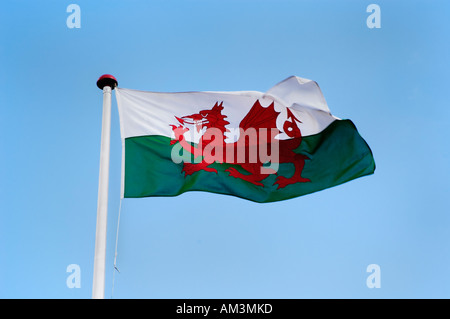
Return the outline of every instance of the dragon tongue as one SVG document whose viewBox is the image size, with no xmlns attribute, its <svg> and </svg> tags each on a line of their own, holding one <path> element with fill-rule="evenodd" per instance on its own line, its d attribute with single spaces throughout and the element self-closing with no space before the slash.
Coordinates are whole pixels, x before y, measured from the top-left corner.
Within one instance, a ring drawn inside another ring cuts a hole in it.
<svg viewBox="0 0 450 319">
<path fill-rule="evenodd" d="M 184 124 L 184 120 L 183 119 L 176 116 L 175 117 L 180 123 L 181 124 L 183 125 Z"/>
</svg>

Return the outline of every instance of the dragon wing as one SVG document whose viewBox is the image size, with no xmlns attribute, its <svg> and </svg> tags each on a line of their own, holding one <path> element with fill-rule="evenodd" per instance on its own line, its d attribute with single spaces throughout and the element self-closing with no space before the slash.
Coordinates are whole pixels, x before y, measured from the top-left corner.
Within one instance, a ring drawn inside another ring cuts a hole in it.
<svg viewBox="0 0 450 319">
<path fill-rule="evenodd" d="M 244 134 L 239 135 L 238 144 L 242 143 L 248 147 L 255 144 L 269 144 L 281 131 L 277 127 L 276 122 L 278 115 L 281 113 L 276 111 L 275 110 L 273 101 L 268 107 L 263 107 L 258 99 L 247 114 L 240 123 L 239 128 L 250 134 L 250 135 Z M 252 130 L 246 131 L 249 129 L 256 130 L 257 141 L 253 138 L 248 138 L 245 136 L 251 136 L 251 131 Z M 266 129 L 265 133 L 259 129 Z"/>
<path fill-rule="evenodd" d="M 277 128 L 276 124 L 276 120 L 280 112 L 275 111 L 274 102 L 273 102 L 267 107 L 263 107 L 260 103 L 258 99 L 254 104 L 250 110 L 240 123 L 239 127 L 244 130 L 249 128 L 253 128 L 257 130 L 262 128 L 271 129 L 277 129 L 278 133 L 281 133 Z"/>
</svg>

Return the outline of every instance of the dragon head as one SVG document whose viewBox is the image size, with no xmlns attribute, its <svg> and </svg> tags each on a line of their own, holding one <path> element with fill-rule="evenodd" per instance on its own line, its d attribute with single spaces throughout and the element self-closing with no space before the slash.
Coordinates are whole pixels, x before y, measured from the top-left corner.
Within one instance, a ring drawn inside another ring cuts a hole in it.
<svg viewBox="0 0 450 319">
<path fill-rule="evenodd" d="M 193 114 L 184 116 L 180 118 L 175 116 L 179 123 L 183 125 L 187 124 L 190 125 L 194 125 L 197 131 L 200 132 L 204 128 L 215 128 L 219 129 L 223 132 L 228 131 L 225 127 L 229 122 L 225 120 L 226 116 L 222 114 L 223 106 L 223 102 L 220 103 L 216 102 L 212 109 L 208 110 L 203 110 L 198 113 Z"/>
<path fill-rule="evenodd" d="M 301 122 L 301 121 L 297 119 L 293 113 L 291 112 L 289 108 L 287 108 L 287 120 L 284 122 L 283 127 L 284 132 L 290 137 L 292 138 L 296 138 L 301 137 L 301 132 L 296 122 L 302 123 Z"/>
</svg>

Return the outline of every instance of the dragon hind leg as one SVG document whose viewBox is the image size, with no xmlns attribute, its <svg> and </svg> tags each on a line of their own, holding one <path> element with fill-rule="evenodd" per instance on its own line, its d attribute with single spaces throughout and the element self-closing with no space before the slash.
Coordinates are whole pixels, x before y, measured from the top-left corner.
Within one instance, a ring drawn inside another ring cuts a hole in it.
<svg viewBox="0 0 450 319">
<path fill-rule="evenodd" d="M 260 182 L 267 177 L 267 175 L 255 174 L 246 175 L 241 173 L 237 169 L 233 167 L 228 167 L 230 168 L 224 170 L 230 174 L 228 175 L 236 178 L 239 178 L 255 185 L 264 187 L 264 185 Z"/>
<path fill-rule="evenodd" d="M 274 185 L 278 185 L 277 189 L 283 188 L 291 184 L 302 182 L 310 182 L 311 180 L 307 178 L 305 178 L 301 176 L 305 163 L 305 159 L 309 158 L 301 154 L 297 154 L 294 159 L 294 163 L 295 171 L 292 177 L 288 178 L 287 178 L 283 176 L 278 176 L 275 181 Z"/>
</svg>

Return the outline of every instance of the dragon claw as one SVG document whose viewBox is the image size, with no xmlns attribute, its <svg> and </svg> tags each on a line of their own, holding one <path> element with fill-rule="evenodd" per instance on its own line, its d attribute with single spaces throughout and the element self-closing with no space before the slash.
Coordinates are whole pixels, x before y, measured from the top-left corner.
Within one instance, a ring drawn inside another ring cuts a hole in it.
<svg viewBox="0 0 450 319">
<path fill-rule="evenodd" d="M 278 189 L 280 189 L 286 187 L 286 186 L 291 183 L 289 183 L 287 178 L 283 176 L 278 176 L 276 179 L 276 183 L 275 181 L 274 185 L 278 185 L 277 188 Z"/>
<path fill-rule="evenodd" d="M 183 173 L 184 171 L 185 176 L 192 175 L 192 174 L 201 170 L 205 170 L 203 171 L 218 173 L 218 172 L 216 169 L 209 167 L 206 166 L 211 164 L 203 163 L 194 164 L 190 163 L 184 163 L 184 165 L 182 171 Z"/>
<path fill-rule="evenodd" d="M 213 172 L 217 174 L 219 172 L 217 170 L 213 168 L 206 167 L 202 169 L 209 172 Z"/>
<path fill-rule="evenodd" d="M 292 184 L 300 182 L 310 182 L 311 180 L 307 178 L 300 177 L 298 178 L 295 177 L 287 178 L 283 176 L 278 176 L 274 185 L 278 185 L 277 189 L 280 189 Z"/>
<path fill-rule="evenodd" d="M 182 125 L 177 126 L 170 124 L 172 125 L 170 125 L 175 136 L 173 140 L 171 141 L 170 145 L 172 145 L 181 140 L 182 138 L 183 140 L 183 134 L 188 131 L 190 130 Z"/>
<path fill-rule="evenodd" d="M 231 167 L 227 169 L 224 171 L 229 173 L 229 177 L 230 176 L 237 178 L 238 178 L 240 173 L 233 167 Z"/>
</svg>

